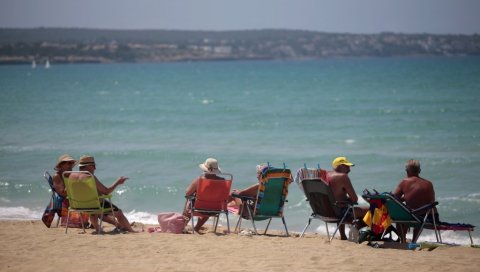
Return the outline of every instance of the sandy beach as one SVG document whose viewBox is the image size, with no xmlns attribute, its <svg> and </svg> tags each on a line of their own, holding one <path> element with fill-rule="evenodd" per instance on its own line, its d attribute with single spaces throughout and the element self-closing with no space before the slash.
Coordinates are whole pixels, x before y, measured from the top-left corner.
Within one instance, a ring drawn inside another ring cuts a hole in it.
<svg viewBox="0 0 480 272">
<path fill-rule="evenodd" d="M 1 220 L 0 225 L 0 271 L 53 271 L 57 269 L 76 271 L 129 271 L 319 271 L 324 270 L 351 271 L 359 269 L 363 271 L 404 271 L 409 268 L 418 271 L 472 271 L 477 269 L 480 264 L 480 249 L 466 246 L 440 247 L 433 250 L 412 250 L 373 248 L 366 245 L 336 239 L 329 243 L 327 237 L 310 233 L 305 238 L 272 236 L 251 236 L 215 234 L 208 230 L 202 235 L 153 233 L 147 233 L 147 225 L 144 232 L 133 234 L 119 234 L 109 232 L 110 226 L 105 226 L 106 234 L 93 236 L 90 228 L 85 235 L 80 229 L 69 229 L 68 235 L 64 233 L 64 228 L 46 228 L 41 221 L 13 221 Z M 142 226 L 136 225 L 136 229 L 141 231 Z"/>
</svg>

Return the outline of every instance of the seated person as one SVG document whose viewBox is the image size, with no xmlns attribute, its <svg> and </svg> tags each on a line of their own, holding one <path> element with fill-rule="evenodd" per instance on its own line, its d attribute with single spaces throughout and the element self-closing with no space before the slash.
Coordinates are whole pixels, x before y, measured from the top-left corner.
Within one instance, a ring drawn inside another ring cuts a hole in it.
<svg viewBox="0 0 480 272">
<path fill-rule="evenodd" d="M 358 198 L 356 193 L 349 178 L 348 174 L 350 171 L 350 167 L 354 166 L 354 164 L 348 161 L 346 157 L 337 157 L 332 163 L 333 171 L 327 172 L 327 182 L 331 188 L 333 194 L 336 201 L 342 201 L 357 202 Z M 355 218 L 358 219 L 356 223 L 356 228 L 359 229 L 365 226 L 362 219 L 368 211 L 368 207 L 354 207 Z M 347 240 L 347 237 L 345 233 L 345 225 L 340 225 L 339 230 L 342 240 Z M 347 207 L 343 207 L 343 209 L 347 209 Z"/>
<path fill-rule="evenodd" d="M 63 173 L 66 171 L 72 171 L 77 161 L 67 154 L 63 154 L 58 158 L 57 163 L 54 169 L 56 174 L 52 178 L 54 191 L 60 196 L 63 197 L 62 203 L 61 218 L 61 224 L 62 226 L 66 225 L 68 214 L 69 200 L 68 202 L 66 190 L 63 177 Z M 88 226 L 88 222 L 89 218 L 88 214 L 75 212 L 71 212 L 69 222 L 69 227 L 82 227 L 82 220 L 84 225 L 84 226 Z"/>
<path fill-rule="evenodd" d="M 217 175 L 222 174 L 221 170 L 218 165 L 218 161 L 213 158 L 208 158 L 203 164 L 199 164 L 199 168 L 204 172 L 200 177 L 195 178 L 187 188 L 186 187 L 185 196 L 191 196 L 196 193 L 197 187 L 199 181 L 202 176 L 208 179 L 223 180 L 225 179 Z M 198 216 L 197 222 L 194 229 L 197 233 L 210 217 L 209 215 Z M 192 215 L 190 208 L 190 201 L 187 201 L 184 208 L 183 215 L 190 220 Z"/>
<path fill-rule="evenodd" d="M 79 171 L 87 171 L 91 173 L 95 179 L 96 183 L 97 190 L 100 195 L 107 195 L 113 192 L 117 186 L 122 184 L 129 178 L 123 176 L 119 177 L 111 186 L 107 187 L 94 175 L 96 168 L 94 157 L 86 155 L 80 156 L 79 165 Z M 104 221 L 114 225 L 122 231 L 136 232 L 131 226 L 128 220 L 120 209 L 116 206 L 112 204 L 107 200 L 103 200 L 104 207 L 112 207 L 114 211 L 117 221 L 110 215 L 103 217 Z M 99 227 L 98 220 L 98 215 L 91 215 L 90 220 L 93 227 L 95 228 L 97 233 L 99 233 L 102 231 Z M 69 177 L 80 179 L 85 178 L 88 174 L 80 173 L 72 173 Z"/>
<path fill-rule="evenodd" d="M 72 171 L 73 168 L 76 163 L 76 160 L 71 157 L 71 156 L 67 154 L 63 154 L 58 158 L 57 163 L 54 169 L 55 170 L 55 174 L 52 178 L 53 182 L 53 186 L 56 192 L 61 196 L 65 198 L 66 198 L 67 195 L 63 178 L 63 173 L 66 171 Z"/>
<path fill-rule="evenodd" d="M 256 166 L 256 170 L 257 182 L 254 184 L 242 190 L 234 189 L 232 190 L 231 195 L 234 194 L 242 196 L 247 196 L 255 198 L 257 197 L 258 189 L 260 184 L 263 171 L 267 168 L 268 168 L 268 165 L 264 163 L 261 164 Z M 238 208 L 238 212 L 240 212 L 242 208 L 242 202 L 240 198 L 234 197 L 232 196 L 230 200 L 229 205 L 231 207 L 236 207 Z M 244 208 L 242 216 L 246 217 L 250 216 L 248 214 L 248 210 Z"/>
<path fill-rule="evenodd" d="M 428 204 L 435 202 L 435 194 L 432 182 L 419 176 L 421 170 L 419 161 L 411 159 L 406 162 L 405 166 L 406 176 L 398 185 L 393 194 L 396 198 L 403 202 L 411 209 L 416 209 Z M 406 243 L 406 233 L 408 229 L 404 224 L 397 224 L 397 228 L 400 234 L 401 243 Z M 419 231 L 419 228 L 414 228 L 413 237 L 416 237 Z M 438 214 L 435 208 L 435 220 L 439 222 Z M 424 213 L 418 215 L 424 215 Z"/>
</svg>

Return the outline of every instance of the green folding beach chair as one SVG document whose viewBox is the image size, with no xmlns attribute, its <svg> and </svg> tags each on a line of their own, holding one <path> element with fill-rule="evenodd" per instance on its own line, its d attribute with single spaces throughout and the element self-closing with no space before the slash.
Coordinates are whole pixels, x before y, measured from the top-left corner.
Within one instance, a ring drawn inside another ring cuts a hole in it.
<svg viewBox="0 0 480 272">
<path fill-rule="evenodd" d="M 68 231 L 68 224 L 71 212 L 74 211 L 90 214 L 88 215 L 96 214 L 100 215 L 100 229 L 105 214 L 112 214 L 115 220 L 116 220 L 113 208 L 106 208 L 105 209 L 103 199 L 107 199 L 111 202 L 111 195 L 105 195 L 99 196 L 97 191 L 95 178 L 89 171 L 64 171 L 63 176 L 67 193 L 67 198 L 69 202 L 68 214 L 65 233 Z M 72 177 L 72 173 L 84 174 L 81 179 Z M 83 230 L 85 233 L 84 223 L 82 217 L 80 217 Z"/>
<path fill-rule="evenodd" d="M 417 209 L 412 210 L 390 193 L 382 193 L 380 194 L 375 194 L 363 195 L 362 197 L 368 201 L 371 199 L 383 199 L 388 210 L 389 215 L 394 223 L 400 223 L 409 227 L 420 228 L 417 236 L 413 238 L 412 242 L 416 243 L 423 230 L 428 229 L 434 230 L 436 236 L 437 242 L 442 243 L 442 240 L 440 230 L 467 231 L 470 237 L 471 242 L 473 245 L 473 240 L 470 232 L 473 231 L 475 226 L 469 224 L 459 223 L 454 224 L 445 222 L 437 221 L 433 215 L 434 213 L 434 209 L 438 204 L 438 202 L 431 203 Z"/>
<path fill-rule="evenodd" d="M 289 235 L 283 212 L 288 192 L 288 187 L 292 180 L 291 171 L 288 169 L 282 169 L 269 167 L 263 171 L 259 188 L 255 198 L 237 195 L 233 194 L 232 196 L 240 198 L 242 202 L 242 207 L 239 212 L 240 216 L 235 229 L 236 234 L 240 230 L 242 219 L 251 220 L 255 232 L 258 236 L 257 228 L 255 223 L 256 221 L 269 220 L 264 232 L 264 236 L 267 232 L 272 219 L 273 218 L 281 218 L 288 238 Z M 245 207 L 248 212 L 248 216 L 243 216 Z"/>
</svg>

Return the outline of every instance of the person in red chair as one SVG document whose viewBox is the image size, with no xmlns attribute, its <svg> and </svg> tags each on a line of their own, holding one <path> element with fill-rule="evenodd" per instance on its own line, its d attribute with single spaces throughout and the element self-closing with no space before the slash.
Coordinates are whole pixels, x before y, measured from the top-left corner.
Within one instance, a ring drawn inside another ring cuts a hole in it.
<svg viewBox="0 0 480 272">
<path fill-rule="evenodd" d="M 209 158 L 203 163 L 199 164 L 199 168 L 204 172 L 200 177 L 195 178 L 187 188 L 186 187 L 185 196 L 193 196 L 196 192 L 199 181 L 202 176 L 207 179 L 221 180 L 225 179 L 217 175 L 222 174 L 220 167 L 219 169 L 218 161 L 214 158 Z M 203 216 L 199 216 L 196 224 L 194 228 L 194 232 L 198 232 L 201 228 L 208 220 L 210 216 L 206 215 L 201 215 Z M 186 220 L 191 220 L 192 214 L 190 208 L 190 199 L 186 204 L 184 208 L 183 215 L 189 219 Z"/>
<path fill-rule="evenodd" d="M 412 159 L 407 161 L 405 165 L 406 177 L 402 180 L 400 182 L 394 191 L 393 194 L 396 198 L 403 202 L 412 210 L 417 209 L 425 205 L 435 202 L 435 194 L 432 182 L 421 177 L 419 175 L 421 171 L 420 162 L 417 160 Z M 401 237 L 400 238 L 402 243 L 406 243 L 406 233 L 409 229 L 402 224 L 398 224 L 397 228 Z M 440 222 L 436 208 L 434 214 L 436 222 Z M 413 237 L 417 236 L 419 228 L 414 228 Z"/>
</svg>

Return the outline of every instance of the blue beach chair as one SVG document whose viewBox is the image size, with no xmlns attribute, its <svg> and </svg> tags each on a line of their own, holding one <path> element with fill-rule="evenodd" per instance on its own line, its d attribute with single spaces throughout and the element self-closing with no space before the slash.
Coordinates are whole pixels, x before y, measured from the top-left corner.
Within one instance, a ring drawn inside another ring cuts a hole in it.
<svg viewBox="0 0 480 272">
<path fill-rule="evenodd" d="M 62 202 L 64 201 L 64 197 L 63 197 L 56 192 L 54 187 L 53 184 L 53 179 L 51 175 L 50 175 L 48 171 L 44 171 L 44 177 L 48 184 L 49 184 L 52 194 L 51 193 L 51 198 L 42 216 L 42 220 L 46 226 L 50 228 L 56 214 L 57 216 L 57 220 L 56 227 L 58 227 L 60 221 L 62 209 Z"/>
</svg>

